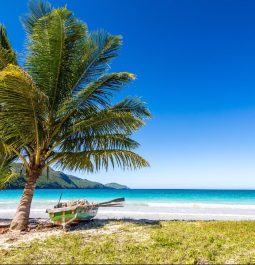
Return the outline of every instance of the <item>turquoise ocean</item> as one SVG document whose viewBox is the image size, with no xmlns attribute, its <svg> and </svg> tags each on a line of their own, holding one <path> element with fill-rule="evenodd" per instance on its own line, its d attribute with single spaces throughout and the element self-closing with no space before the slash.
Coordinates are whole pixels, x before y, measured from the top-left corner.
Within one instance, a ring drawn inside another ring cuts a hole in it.
<svg viewBox="0 0 255 265">
<path fill-rule="evenodd" d="M 35 193 L 32 205 L 31 216 L 44 218 L 47 217 L 45 210 L 54 206 L 62 193 L 62 201 L 78 199 L 85 199 L 96 202 L 105 201 L 119 197 L 124 197 L 126 200 L 123 208 L 100 208 L 98 213 L 97 218 L 123 218 L 146 219 L 185 220 L 248 220 L 255 219 L 255 190 L 198 190 L 194 189 L 190 190 L 186 189 L 129 189 L 125 190 L 103 189 L 38 189 Z M 0 190 L 0 218 L 12 218 L 23 190 Z"/>
</svg>

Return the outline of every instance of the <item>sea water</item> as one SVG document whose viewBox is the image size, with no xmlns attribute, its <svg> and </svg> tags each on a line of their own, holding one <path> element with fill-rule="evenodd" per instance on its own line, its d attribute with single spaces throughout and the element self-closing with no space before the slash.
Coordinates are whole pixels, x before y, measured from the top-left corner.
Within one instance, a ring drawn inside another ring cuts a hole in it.
<svg viewBox="0 0 255 265">
<path fill-rule="evenodd" d="M 255 190 L 211 190 L 167 189 L 129 189 L 125 190 L 105 189 L 38 189 L 35 193 L 33 200 L 31 211 L 31 217 L 47 217 L 45 210 L 54 206 L 58 201 L 62 193 L 62 201 L 78 199 L 84 198 L 90 201 L 98 202 L 110 200 L 119 197 L 124 197 L 126 200 L 123 208 L 100 208 L 98 212 L 97 218 L 126 218 L 143 219 L 186 220 L 250 220 L 255 219 Z M 22 190 L 0 190 L 0 219 L 5 218 L 12 218 L 22 193 Z"/>
</svg>

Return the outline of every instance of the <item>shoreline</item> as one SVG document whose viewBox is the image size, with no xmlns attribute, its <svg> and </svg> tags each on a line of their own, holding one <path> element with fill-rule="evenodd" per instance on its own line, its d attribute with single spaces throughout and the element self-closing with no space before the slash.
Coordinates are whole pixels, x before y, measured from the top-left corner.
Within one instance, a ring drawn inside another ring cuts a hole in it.
<svg viewBox="0 0 255 265">
<path fill-rule="evenodd" d="M 204 220 L 209 221 L 211 220 L 226 221 L 255 220 L 254 210 L 249 210 L 245 209 L 241 210 L 221 209 L 220 211 L 217 209 L 203 209 L 194 207 L 194 208 L 188 210 L 185 208 L 176 209 L 160 208 L 155 210 L 154 208 L 138 209 L 137 210 L 126 207 L 119 209 L 109 208 L 107 209 L 99 209 L 95 219 L 102 219 L 100 220 L 109 219 L 117 220 L 128 219 L 133 219 L 135 220 L 146 219 L 158 221 L 184 220 L 189 221 L 200 221 Z M 46 207 L 45 208 L 36 210 L 32 209 L 31 210 L 30 218 L 35 219 L 48 219 L 48 215 L 45 211 Z M 17 208 L 2 210 L 0 208 L 1 215 L 0 219 L 13 219 L 16 209 Z"/>
</svg>

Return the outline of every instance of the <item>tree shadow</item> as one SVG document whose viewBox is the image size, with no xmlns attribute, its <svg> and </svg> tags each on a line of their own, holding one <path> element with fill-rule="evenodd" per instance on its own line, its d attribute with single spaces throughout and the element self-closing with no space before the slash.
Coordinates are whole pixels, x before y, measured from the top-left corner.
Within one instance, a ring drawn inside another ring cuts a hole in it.
<svg viewBox="0 0 255 265">
<path fill-rule="evenodd" d="M 160 223 L 160 221 L 159 220 L 141 219 L 134 219 L 125 218 L 121 219 L 93 219 L 89 221 L 86 221 L 80 222 L 76 224 L 72 224 L 70 225 L 68 230 L 71 231 L 87 230 L 92 229 L 97 229 L 102 228 L 108 224 L 112 223 L 110 222 L 121 223 L 129 223 L 141 225 L 159 225 Z"/>
<path fill-rule="evenodd" d="M 140 219 L 125 218 L 121 219 L 98 219 L 94 219 L 71 224 L 66 227 L 66 231 L 81 231 L 93 229 L 99 229 L 113 222 L 119 224 L 123 223 L 127 223 L 139 225 L 160 225 L 160 220 Z M 51 223 L 49 219 L 41 218 L 30 218 L 29 220 L 29 224 L 27 232 L 45 231 L 49 231 L 62 230 L 62 226 Z M 0 219 L 0 234 L 6 233 L 12 220 L 8 219 Z"/>
</svg>

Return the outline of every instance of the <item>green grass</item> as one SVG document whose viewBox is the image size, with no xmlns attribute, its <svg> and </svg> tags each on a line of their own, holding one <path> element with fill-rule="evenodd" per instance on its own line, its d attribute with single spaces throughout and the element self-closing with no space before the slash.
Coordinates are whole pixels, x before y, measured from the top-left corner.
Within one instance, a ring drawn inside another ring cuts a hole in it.
<svg viewBox="0 0 255 265">
<path fill-rule="evenodd" d="M 35 240 L 27 243 L 31 247 L 0 250 L 0 263 L 19 263 L 39 263 L 43 264 L 54 263 L 76 264 L 81 263 L 86 263 L 121 264 L 125 263 L 158 264 L 181 263 L 190 264 L 211 263 L 215 264 L 230 263 L 240 263 L 244 264 L 251 263 L 255 263 L 255 222 L 249 221 L 198 221 L 194 222 L 174 221 L 165 221 L 153 224 L 143 224 L 121 221 L 111 222 L 105 226 L 81 231 L 63 233 L 59 236 L 51 236 L 42 241 Z"/>
</svg>

